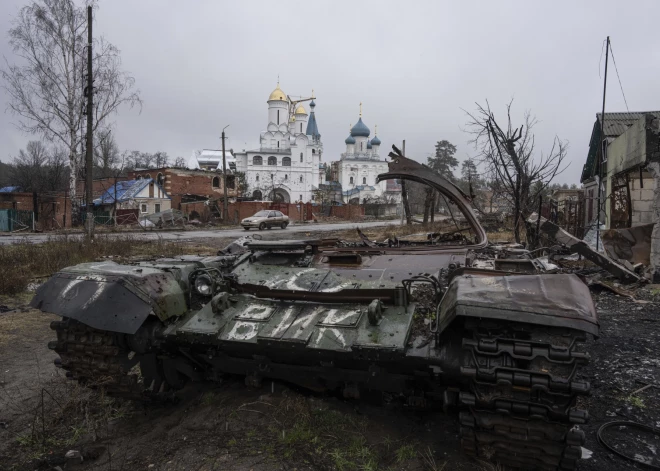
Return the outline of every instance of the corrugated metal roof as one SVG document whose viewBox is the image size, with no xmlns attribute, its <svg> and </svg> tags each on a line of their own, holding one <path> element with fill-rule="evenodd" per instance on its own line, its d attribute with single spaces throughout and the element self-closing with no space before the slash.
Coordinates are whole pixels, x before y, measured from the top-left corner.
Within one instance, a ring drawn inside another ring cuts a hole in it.
<svg viewBox="0 0 660 471">
<path fill-rule="evenodd" d="M 606 112 L 605 117 L 603 130 L 608 144 L 621 135 L 638 120 L 643 118 L 647 114 L 651 114 L 660 119 L 660 111 L 649 111 L 645 112 Z M 583 169 L 580 182 L 583 182 L 588 179 L 594 177 L 598 170 L 597 159 L 597 155 L 599 154 L 600 128 L 602 113 L 597 113 L 590 139 L 589 148 L 587 159 Z"/>
<path fill-rule="evenodd" d="M 374 191 L 376 187 L 365 185 L 360 185 L 347 191 L 344 191 L 343 194 L 344 196 L 348 196 L 364 191 Z"/>
<path fill-rule="evenodd" d="M 617 137 L 624 133 L 627 129 L 630 126 L 647 114 L 651 114 L 659 118 L 660 118 L 660 111 L 650 111 L 646 112 L 605 112 L 605 120 L 604 133 L 606 137 Z M 597 118 L 599 125 L 603 113 L 597 113 Z"/>
<path fill-rule="evenodd" d="M 107 190 L 101 197 L 94 200 L 94 204 L 110 204 L 115 202 L 115 194 L 118 202 L 123 202 L 134 198 L 146 187 L 155 180 L 149 178 L 145 179 L 122 181 L 116 183 L 116 193 L 114 186 Z"/>
</svg>

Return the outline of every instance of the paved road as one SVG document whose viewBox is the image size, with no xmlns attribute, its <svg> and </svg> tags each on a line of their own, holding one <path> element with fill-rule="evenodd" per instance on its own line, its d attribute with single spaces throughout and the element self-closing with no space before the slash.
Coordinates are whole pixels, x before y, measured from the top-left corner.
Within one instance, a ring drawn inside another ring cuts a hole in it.
<svg viewBox="0 0 660 471">
<path fill-rule="evenodd" d="M 108 233 L 107 236 L 114 237 L 129 234 L 134 237 L 144 240 L 154 240 L 160 237 L 165 240 L 185 240 L 203 238 L 227 238 L 240 237 L 247 234 L 259 233 L 266 234 L 274 234 L 279 231 L 290 233 L 295 232 L 303 233 L 341 230 L 352 229 L 356 227 L 364 228 L 400 224 L 400 220 L 390 220 L 388 221 L 382 221 L 355 223 L 321 224 L 314 224 L 292 225 L 283 231 L 280 229 L 273 229 L 269 231 L 259 231 L 254 229 L 247 231 L 240 229 L 208 230 L 168 231 L 156 231 L 113 233 Z M 38 244 L 47 241 L 49 237 L 53 237 L 54 234 L 12 234 L 5 236 L 0 236 L 0 245 L 10 244 L 26 240 L 32 243 Z M 72 234 L 73 237 L 82 237 L 82 234 Z"/>
</svg>

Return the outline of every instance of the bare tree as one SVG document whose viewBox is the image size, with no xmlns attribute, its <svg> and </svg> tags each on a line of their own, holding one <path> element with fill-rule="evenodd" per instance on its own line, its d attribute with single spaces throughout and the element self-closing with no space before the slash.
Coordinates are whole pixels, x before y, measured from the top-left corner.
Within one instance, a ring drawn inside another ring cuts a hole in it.
<svg viewBox="0 0 660 471">
<path fill-rule="evenodd" d="M 175 168 L 186 168 L 187 166 L 187 162 L 185 158 L 181 157 L 177 157 L 174 162 L 173 165 Z"/>
<path fill-rule="evenodd" d="M 158 151 L 153 154 L 154 163 L 156 168 L 161 168 L 165 167 L 169 165 L 169 161 L 170 159 L 167 153 L 167 152 L 162 151 Z"/>
<path fill-rule="evenodd" d="M 17 118 L 16 126 L 25 132 L 42 136 L 46 139 L 60 144 L 67 150 L 70 169 L 69 190 L 73 202 L 76 195 L 76 179 L 81 173 L 81 158 L 83 151 L 83 132 L 85 121 L 84 75 L 86 68 L 86 43 L 87 21 L 85 7 L 76 5 L 73 0 L 32 0 L 28 5 L 20 9 L 9 33 L 9 43 L 20 60 L 19 64 L 7 64 L 0 72 L 5 90 L 9 93 L 9 108 Z M 108 119 L 123 104 L 133 105 L 140 104 L 139 92 L 134 89 L 134 79 L 122 70 L 119 50 L 104 39 L 95 39 L 93 64 L 94 74 L 94 131 L 107 124 Z M 79 207 L 71 206 L 77 213 Z"/>
<path fill-rule="evenodd" d="M 45 191 L 60 191 L 66 187 L 66 179 L 68 175 L 67 160 L 64 152 L 61 148 L 48 149 L 41 141 L 29 141 L 25 150 L 20 150 L 18 155 L 14 158 L 9 170 L 12 184 L 20 187 L 23 191 L 41 193 Z"/>
<path fill-rule="evenodd" d="M 120 163 L 120 157 L 119 150 L 111 130 L 104 130 L 99 133 L 99 138 L 94 150 L 95 165 L 97 169 L 97 176 L 103 177 L 107 177 L 113 174 L 113 168 Z"/>
<path fill-rule="evenodd" d="M 546 154 L 536 152 L 534 135 L 532 131 L 538 120 L 527 111 L 524 116 L 524 124 L 517 127 L 513 127 L 511 115 L 512 100 L 507 106 L 507 116 L 504 128 L 499 125 L 487 101 L 485 107 L 478 104 L 476 112 L 472 113 L 467 112 L 469 119 L 467 124 L 468 130 L 473 136 L 472 142 L 479 153 L 479 158 L 513 207 L 514 235 L 516 242 L 520 242 L 520 227 L 538 205 L 538 197 L 554 178 L 566 168 L 563 164 L 569 144 L 555 136 L 550 152 Z M 528 242 L 533 239 L 528 236 Z"/>
</svg>

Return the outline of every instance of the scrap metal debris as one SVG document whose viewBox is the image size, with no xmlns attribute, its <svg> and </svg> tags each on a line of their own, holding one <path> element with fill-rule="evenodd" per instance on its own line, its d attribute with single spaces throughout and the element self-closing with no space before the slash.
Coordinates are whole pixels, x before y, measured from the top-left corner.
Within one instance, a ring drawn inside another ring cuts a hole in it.
<svg viewBox="0 0 660 471">
<path fill-rule="evenodd" d="M 650 266 L 650 258 L 652 234 L 655 223 L 628 228 L 612 229 L 601 231 L 601 237 L 605 251 L 611 258 L 629 262 L 633 264 L 641 264 L 645 266 Z"/>
<path fill-rule="evenodd" d="M 534 225 L 538 224 L 540 232 L 544 233 L 559 243 L 567 247 L 571 253 L 577 253 L 603 268 L 618 278 L 623 282 L 629 284 L 639 282 L 643 279 L 622 264 L 598 252 L 592 248 L 585 242 L 572 235 L 557 225 L 549 221 L 541 216 L 539 221 L 539 216 L 534 212 L 530 217 L 527 222 Z"/>
</svg>

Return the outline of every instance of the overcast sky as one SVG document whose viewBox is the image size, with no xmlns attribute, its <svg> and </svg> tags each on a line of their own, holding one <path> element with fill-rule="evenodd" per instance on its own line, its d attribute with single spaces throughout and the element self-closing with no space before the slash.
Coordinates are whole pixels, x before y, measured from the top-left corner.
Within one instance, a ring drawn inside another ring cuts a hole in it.
<svg viewBox="0 0 660 471">
<path fill-rule="evenodd" d="M 527 108 L 541 121 L 535 130 L 539 148 L 547 148 L 555 135 L 570 142 L 569 168 L 559 181 L 578 182 L 595 116 L 602 104 L 602 45 L 609 34 L 630 111 L 660 110 L 660 36 L 657 32 L 660 1 L 551 1 L 450 1 L 228 1 L 100 0 L 94 32 L 104 36 L 121 50 L 124 68 L 134 76 L 144 102 L 143 111 L 123 110 L 115 117 L 116 140 L 121 150 L 166 151 L 173 157 L 189 157 L 193 149 L 220 148 L 220 130 L 228 124 L 229 146 L 236 150 L 258 147 L 259 132 L 267 126 L 267 98 L 276 85 L 279 73 L 281 88 L 289 95 L 308 95 L 315 90 L 317 119 L 324 146 L 324 161 L 338 160 L 350 125 L 358 120 L 359 102 L 363 102 L 363 120 L 373 131 L 376 124 L 384 153 L 405 138 L 407 154 L 423 162 L 438 140 L 446 139 L 458 146 L 459 161 L 474 153 L 463 130 L 467 117 L 462 109 L 474 110 L 474 103 L 488 101 L 502 120 L 506 103 L 513 97 L 518 119 Z M 0 159 L 7 162 L 30 138 L 12 126 L 13 116 L 6 110 L 6 94 L 0 90 Z M 5 33 L 25 0 L 2 0 L 0 7 L 0 53 L 10 62 L 14 61 Z M 615 70 L 611 66 L 608 84 L 607 111 L 626 111 Z"/>
</svg>

